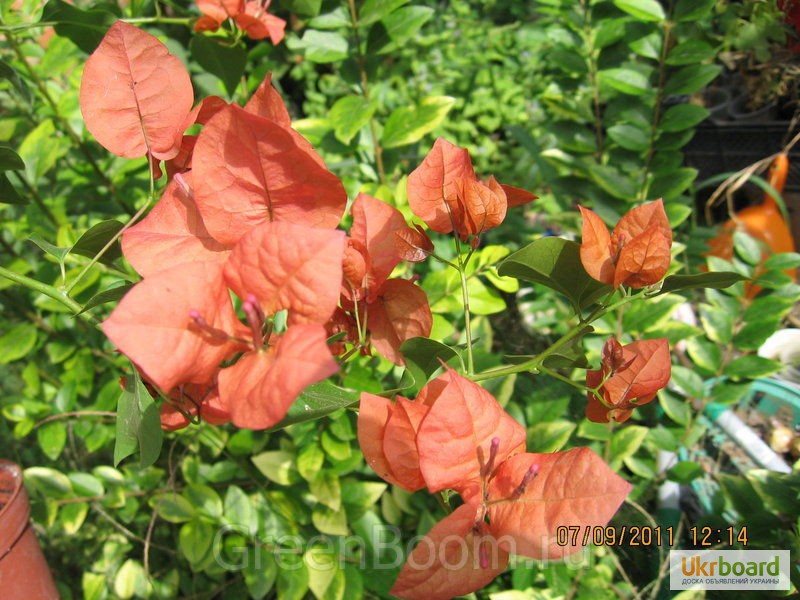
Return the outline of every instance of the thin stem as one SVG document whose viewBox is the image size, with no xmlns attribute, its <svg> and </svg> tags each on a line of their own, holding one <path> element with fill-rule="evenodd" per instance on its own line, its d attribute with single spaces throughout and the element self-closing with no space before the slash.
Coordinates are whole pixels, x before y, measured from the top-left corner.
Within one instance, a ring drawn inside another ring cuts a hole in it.
<svg viewBox="0 0 800 600">
<path fill-rule="evenodd" d="M 599 91 L 599 87 L 597 75 L 597 64 L 596 49 L 594 45 L 594 32 L 591 21 L 592 20 L 591 9 L 587 4 L 586 0 L 581 0 L 581 6 L 583 10 L 583 39 L 586 46 L 586 59 L 588 74 L 588 83 L 592 90 L 594 115 L 595 120 L 594 127 L 596 138 L 596 155 L 598 163 L 602 161 L 604 143 L 602 113 Z"/>
<path fill-rule="evenodd" d="M 355 46 L 360 75 L 362 94 L 367 104 L 371 103 L 365 57 L 362 51 L 357 12 L 355 0 L 348 0 L 349 8 L 351 19 Z M 377 133 L 377 129 L 374 118 L 371 114 L 369 120 L 370 130 L 373 142 L 376 166 L 380 182 L 385 185 L 386 181 L 386 176 L 383 162 L 382 149 Z"/>
<path fill-rule="evenodd" d="M 50 208 L 45 203 L 34 186 L 30 184 L 22 174 L 18 172 L 13 172 L 21 184 L 26 190 L 33 200 L 36 205 L 56 228 L 60 226 L 57 218 Z"/>
<path fill-rule="evenodd" d="M 642 178 L 641 186 L 638 195 L 638 200 L 645 200 L 648 192 L 648 176 L 655 153 L 655 143 L 658 132 L 658 128 L 661 118 L 661 109 L 666 81 L 666 60 L 669 49 L 672 24 L 669 20 L 664 22 L 664 36 L 658 63 L 659 75 L 649 141 Z"/>
<path fill-rule="evenodd" d="M 43 294 L 61 303 L 71 311 L 76 314 L 80 312 L 83 308 L 80 304 L 72 299 L 65 293 L 55 287 L 10 270 L 0 266 L 0 277 L 3 277 L 13 282 Z"/>
<path fill-rule="evenodd" d="M 467 280 L 463 265 L 459 265 L 459 274 L 461 283 L 462 297 L 464 306 L 465 322 L 465 328 L 467 355 L 467 374 L 471 376 L 474 372 L 473 341 L 471 327 L 471 317 L 469 303 L 469 295 L 467 285 Z"/>
<path fill-rule="evenodd" d="M 588 388 L 583 384 L 572 380 L 561 374 L 557 372 L 540 365 L 538 368 L 539 372 L 546 374 L 567 384 L 581 391 L 582 392 L 586 392 Z"/>
</svg>

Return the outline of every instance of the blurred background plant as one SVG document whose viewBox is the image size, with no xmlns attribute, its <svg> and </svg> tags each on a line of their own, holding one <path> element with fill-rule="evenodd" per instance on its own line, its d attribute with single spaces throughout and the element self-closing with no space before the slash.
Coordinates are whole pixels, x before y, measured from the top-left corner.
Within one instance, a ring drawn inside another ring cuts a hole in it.
<svg viewBox="0 0 800 600">
<path fill-rule="evenodd" d="M 691 526 L 750 523 L 751 546 L 797 548 L 797 508 L 795 474 L 747 474 L 714 439 L 714 419 L 701 416 L 710 403 L 739 408 L 752 399 L 750 382 L 780 371 L 782 363 L 756 354 L 770 334 L 786 325 L 800 290 L 786 271 L 800 266 L 798 254 L 776 255 L 762 265 L 762 250 L 752 238 L 737 234 L 731 260 L 708 257 L 694 196 L 698 170 L 686 164 L 683 151 L 711 110 L 700 99 L 721 73 L 753 68 L 763 76 L 750 97 L 794 96 L 788 79 L 771 74 L 796 38 L 774 0 L 591 0 L 413 0 L 274 0 L 269 9 L 289 23 L 283 44 L 243 40 L 224 27 L 212 34 L 191 31 L 199 10 L 188 2 L 78 3 L 0 0 L 0 169 L 0 366 L 0 447 L 4 456 L 26 466 L 26 480 L 33 493 L 35 522 L 64 598 L 291 598 L 346 599 L 385 595 L 397 573 L 358 567 L 362 555 L 376 556 L 396 525 L 406 538 L 429 530 L 441 509 L 428 498 L 386 486 L 363 464 L 350 409 L 270 434 L 199 425 L 165 435 L 163 451 L 152 467 L 130 459 L 113 468 L 119 378 L 127 365 L 93 325 L 138 277 L 114 248 L 97 265 L 90 258 L 148 198 L 148 164 L 111 157 L 85 132 L 77 102 L 82 65 L 113 20 L 123 17 L 157 35 L 189 66 L 198 95 L 215 94 L 242 103 L 270 71 L 300 131 L 312 141 L 352 196 L 361 189 L 392 203 L 411 218 L 405 198 L 405 178 L 439 135 L 470 149 L 477 172 L 532 191 L 541 197 L 527 212 L 514 211 L 477 252 L 469 282 L 478 369 L 500 364 L 503 356 L 533 354 L 568 329 L 570 308 L 562 298 L 541 286 L 498 276 L 497 265 L 511 251 L 546 234 L 578 235 L 577 202 L 590 206 L 611 224 L 633 204 L 663 196 L 676 236 L 674 269 L 695 274 L 703 265 L 756 277 L 762 294 L 748 299 L 742 283 L 724 291 L 674 292 L 604 319 L 596 331 L 625 338 L 665 336 L 677 346 L 674 387 L 620 426 L 608 427 L 584 420 L 585 397 L 565 382 L 518 374 L 490 382 L 492 392 L 527 429 L 529 450 L 547 452 L 589 443 L 637 487 L 615 523 L 675 526 L 676 540 L 687 546 Z M 516 563 L 480 595 L 500 599 L 656 597 L 664 593 L 665 548 L 598 547 L 581 567 Z M 463 311 L 458 279 L 432 263 L 420 272 L 435 316 L 433 338 L 454 346 L 463 343 Z M 378 357 L 362 357 L 339 375 L 343 387 L 377 392 L 398 387 L 404 372 Z M 589 336 L 560 374 L 580 378 L 579 364 L 598 365 L 601 337 Z M 679 517 L 664 518 L 657 494 L 665 482 L 683 486 Z M 278 568 L 273 550 L 282 534 L 320 542 L 306 551 L 287 545 L 279 556 L 298 568 Z M 349 533 L 365 537 L 367 547 L 330 550 L 317 535 L 337 540 Z M 17 285 L 25 278 L 52 283 L 59 292 L 47 296 Z M 214 536 L 225 524 L 237 528 L 222 539 Z M 436 252 L 449 259 L 455 251 L 442 245 Z M 788 449 L 782 456 L 790 465 L 797 457 Z"/>
</svg>

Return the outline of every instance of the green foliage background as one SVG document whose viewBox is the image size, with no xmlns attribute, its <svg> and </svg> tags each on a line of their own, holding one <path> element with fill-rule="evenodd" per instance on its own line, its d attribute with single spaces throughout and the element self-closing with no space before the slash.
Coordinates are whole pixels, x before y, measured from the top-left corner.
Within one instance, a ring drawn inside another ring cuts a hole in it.
<svg viewBox="0 0 800 600">
<path fill-rule="evenodd" d="M 36 527 L 64 598 L 315 598 L 335 600 L 385 596 L 397 572 L 361 567 L 359 561 L 379 554 L 381 536 L 424 534 L 443 514 L 432 496 L 388 487 L 363 463 L 355 433 L 352 393 L 335 401 L 328 416 L 273 432 L 253 432 L 203 424 L 163 436 L 163 449 L 151 421 L 149 437 L 132 441 L 125 460 L 115 469 L 115 437 L 133 434 L 115 421 L 119 402 L 137 404 L 145 416 L 154 410 L 143 392 L 121 397 L 120 378 L 131 370 L 95 327 L 136 276 L 115 246 L 95 265 L 91 257 L 149 197 L 148 164 L 109 156 L 85 130 L 77 102 L 82 65 L 111 22 L 124 16 L 161 38 L 190 69 L 198 98 L 213 93 L 242 103 L 271 70 L 300 131 L 314 143 L 352 196 L 361 189 L 392 203 L 411 217 L 405 198 L 405 175 L 417 165 L 437 135 L 470 149 L 478 174 L 531 190 L 541 197 L 530 211 L 515 210 L 476 255 L 469 281 L 478 369 L 500 365 L 503 356 L 538 353 L 567 330 L 572 311 L 566 300 L 544 286 L 499 275 L 496 265 L 509 254 L 551 230 L 572 238 L 579 228 L 575 202 L 591 206 L 611 223 L 637 202 L 663 196 L 676 233 L 675 268 L 696 273 L 707 232 L 696 226 L 691 192 L 698 172 L 684 165 L 681 151 L 708 110 L 684 101 L 720 74 L 719 54 L 737 34 L 733 21 L 775 32 L 778 17 L 709 0 L 569 0 L 405 1 L 275 0 L 271 9 L 291 23 L 282 45 L 195 34 L 184 20 L 199 14 L 189 3 L 133 1 L 125 5 L 1 0 L 0 62 L 0 268 L 0 454 L 25 466 Z M 798 255 L 775 256 L 758 277 L 765 294 L 747 304 L 742 282 L 724 290 L 677 290 L 603 319 L 561 367 L 564 376 L 580 378 L 577 356 L 596 366 L 603 336 L 664 337 L 687 344 L 670 389 L 616 430 L 584 420 L 585 398 L 566 383 L 541 376 L 513 375 L 486 383 L 508 411 L 528 428 L 528 451 L 550 452 L 575 445 L 590 445 L 637 487 L 615 523 L 654 525 L 657 488 L 667 478 L 684 484 L 703 476 L 685 460 L 665 474 L 657 469 L 658 452 L 705 449 L 707 427 L 699 412 L 710 399 L 732 405 L 748 395 L 748 381 L 777 371 L 781 366 L 753 353 L 784 320 L 800 291 L 781 270 L 799 266 Z M 478 596 L 498 599 L 658 597 L 665 550 L 599 547 L 579 569 L 519 561 Z M 714 513 L 685 518 L 681 526 L 750 524 L 752 547 L 797 548 L 797 494 L 775 495 L 776 486 L 797 491 L 798 477 L 732 473 L 718 479 Z M 421 274 L 435 317 L 433 339 L 454 346 L 463 343 L 463 311 L 458 277 L 432 263 Z M 378 392 L 409 384 L 409 374 L 375 356 L 349 363 L 334 383 L 343 388 Z M 710 259 L 712 269 L 754 276 L 761 252 L 750 237 L 738 236 L 733 262 Z M 367 540 L 365 548 L 329 548 L 318 536 L 336 540 L 351 533 Z M 699 324 L 677 322 L 674 311 L 688 300 L 699 310 Z M 282 535 L 315 542 L 306 552 L 281 544 Z M 55 26 L 55 35 L 44 43 L 40 21 Z M 20 277 L 45 283 L 48 290 L 31 290 Z M 455 250 L 437 241 L 437 253 L 451 259 Z M 215 537 L 224 525 L 234 529 L 222 538 Z"/>
</svg>

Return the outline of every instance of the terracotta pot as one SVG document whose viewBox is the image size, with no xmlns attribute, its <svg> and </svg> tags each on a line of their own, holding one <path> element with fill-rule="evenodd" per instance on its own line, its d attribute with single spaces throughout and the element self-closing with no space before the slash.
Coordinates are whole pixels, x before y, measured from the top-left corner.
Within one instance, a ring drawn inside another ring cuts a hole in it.
<svg viewBox="0 0 800 600">
<path fill-rule="evenodd" d="M 58 600 L 59 596 L 41 548 L 29 521 L 30 509 L 28 497 L 23 484 L 22 471 L 16 464 L 0 459 L 0 596 L 4 600 Z"/>
</svg>

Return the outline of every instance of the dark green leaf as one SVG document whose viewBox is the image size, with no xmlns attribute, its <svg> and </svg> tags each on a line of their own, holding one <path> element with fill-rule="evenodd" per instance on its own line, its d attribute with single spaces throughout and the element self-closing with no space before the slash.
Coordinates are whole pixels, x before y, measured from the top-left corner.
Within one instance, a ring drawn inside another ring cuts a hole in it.
<svg viewBox="0 0 800 600">
<path fill-rule="evenodd" d="M 381 19 L 403 5 L 407 4 L 410 0 L 365 0 L 358 12 L 358 19 L 359 25 L 368 25 Z"/>
<path fill-rule="evenodd" d="M 122 284 L 100 292 L 89 299 L 78 314 L 82 313 L 103 304 L 120 300 L 134 284 Z"/>
<path fill-rule="evenodd" d="M 756 265 L 760 263 L 762 258 L 762 251 L 758 241 L 750 235 L 740 231 L 736 231 L 733 235 L 734 247 L 737 255 L 746 262 L 752 265 Z"/>
<path fill-rule="evenodd" d="M 401 345 L 400 350 L 406 362 L 406 367 L 414 380 L 413 388 L 418 391 L 442 365 L 442 360 L 446 363 L 454 359 L 459 360 L 457 352 L 452 348 L 444 344 L 422 337 L 415 337 L 406 341 Z"/>
<path fill-rule="evenodd" d="M 296 423 L 319 419 L 341 408 L 354 405 L 358 402 L 359 396 L 358 392 L 338 387 L 326 381 L 307 387 L 290 408 L 285 419 L 266 431 L 272 431 L 279 430 Z"/>
<path fill-rule="evenodd" d="M 438 127 L 455 103 L 455 98 L 444 96 L 432 96 L 423 99 L 419 104 L 412 106 L 401 106 L 392 112 L 386 122 L 381 139 L 383 147 L 389 148 L 407 145 L 418 141 L 425 135 Z"/>
<path fill-rule="evenodd" d="M 290 0 L 287 8 L 297 14 L 307 18 L 317 16 L 321 10 L 322 0 Z"/>
<path fill-rule="evenodd" d="M 114 463 L 116 467 L 125 458 L 140 450 L 140 463 L 143 469 L 149 466 L 156 461 L 160 453 L 163 439 L 159 410 L 142 381 L 137 371 L 133 368 L 133 375 L 127 376 L 125 387 L 119 398 L 117 412 L 116 442 L 114 452 Z"/>
<path fill-rule="evenodd" d="M 667 472 L 668 479 L 683 484 L 687 484 L 703 475 L 703 467 L 698 463 L 686 461 L 682 461 L 678 463 Z"/>
<path fill-rule="evenodd" d="M 630 199 L 635 197 L 635 189 L 633 184 L 630 179 L 624 176 L 614 167 L 610 165 L 602 165 L 594 163 L 590 166 L 589 173 L 593 181 L 604 191 L 614 197 L 626 201 L 630 201 Z"/>
<path fill-rule="evenodd" d="M 666 60 L 666 65 L 677 66 L 688 65 L 700 63 L 706 60 L 714 58 L 715 52 L 713 48 L 707 43 L 701 40 L 688 40 L 679 44 L 670 50 Z"/>
<path fill-rule="evenodd" d="M 376 104 L 370 104 L 361 96 L 352 95 L 341 98 L 334 103 L 329 112 L 328 116 L 330 121 L 334 126 L 334 132 L 337 138 L 344 144 L 349 144 L 356 135 L 369 121 L 376 108 Z"/>
<path fill-rule="evenodd" d="M 9 147 L 0 145 L 0 171 L 17 170 L 25 170 L 25 163 L 17 153 Z"/>
<path fill-rule="evenodd" d="M 22 358 L 28 355 L 34 348 L 36 344 L 38 335 L 36 327 L 30 323 L 20 323 L 8 329 L 0 339 L 0 364 L 6 364 Z"/>
<path fill-rule="evenodd" d="M 629 150 L 638 151 L 644 150 L 649 146 L 650 138 L 650 132 L 642 128 L 632 124 L 624 123 L 619 123 L 609 128 L 607 132 L 609 137 L 615 142 L 622 147 Z"/>
<path fill-rule="evenodd" d="M 794 269 L 800 267 L 800 253 L 788 252 L 786 253 L 780 253 L 769 256 L 764 263 L 764 268 L 777 270 Z"/>
<path fill-rule="evenodd" d="M 99 223 L 93 226 L 82 235 L 71 248 L 69 252 L 92 258 L 113 238 L 117 235 L 124 225 L 117 220 L 107 220 Z M 109 264 L 118 258 L 122 256 L 121 248 L 117 239 L 112 246 L 107 250 L 99 260 L 104 263 Z"/>
<path fill-rule="evenodd" d="M 649 190 L 650 196 L 656 198 L 662 198 L 666 201 L 676 198 L 688 188 L 693 183 L 697 176 L 698 171 L 693 168 L 685 167 L 678 169 L 672 170 L 660 175 L 656 176 Z"/>
<path fill-rule="evenodd" d="M 62 0 L 50 0 L 44 7 L 41 18 L 42 22 L 55 22 L 55 30 L 58 35 L 66 37 L 87 54 L 93 52 L 99 44 L 109 27 L 118 18 L 111 11 L 99 8 L 84 10 L 68 4 Z"/>
<path fill-rule="evenodd" d="M 34 232 L 27 238 L 49 255 L 53 256 L 62 265 L 64 260 L 71 250 L 68 248 L 62 248 L 52 244 Z"/>
<path fill-rule="evenodd" d="M 8 80 L 26 101 L 30 101 L 30 94 L 27 87 L 14 68 L 4 61 L 0 61 L 0 79 L 4 79 Z"/>
<path fill-rule="evenodd" d="M 556 237 L 544 237 L 532 243 L 511 255 L 501 263 L 498 272 L 501 276 L 509 276 L 545 285 L 567 296 L 576 308 L 583 310 L 612 289 L 609 285 L 604 284 L 590 277 L 583 267 L 580 258 L 580 245 L 576 242 Z"/>
<path fill-rule="evenodd" d="M 755 355 L 747 355 L 736 359 L 726 366 L 724 374 L 734 380 L 745 379 L 754 379 L 767 376 L 781 370 L 783 366 L 780 362 Z"/>
<path fill-rule="evenodd" d="M 37 440 L 40 447 L 44 453 L 52 460 L 56 460 L 65 446 L 67 438 L 67 433 L 66 424 L 62 421 L 55 421 L 50 423 L 46 423 L 37 429 Z"/>
<path fill-rule="evenodd" d="M 718 0 L 678 0 L 673 13 L 673 19 L 677 22 L 683 22 L 696 21 L 703 18 L 710 13 L 713 8 L 716 4 Z"/>
<path fill-rule="evenodd" d="M 663 92 L 668 95 L 672 95 L 691 94 L 699 90 L 711 82 L 719 75 L 721 69 L 720 65 L 699 64 L 684 67 L 679 70 L 670 77 Z"/>
<path fill-rule="evenodd" d="M 614 0 L 614 4 L 620 9 L 637 18 L 646 21 L 661 21 L 666 17 L 662 5 L 656 0 Z"/>
<path fill-rule="evenodd" d="M 19 204 L 24 202 L 24 200 L 20 195 L 4 173 L 0 173 L 0 203 L 15 204 Z"/>
<path fill-rule="evenodd" d="M 202 35 L 192 37 L 190 44 L 190 49 L 192 57 L 203 69 L 221 79 L 228 93 L 232 98 L 240 82 L 247 60 L 247 53 L 243 45 L 227 46 L 214 42 L 211 38 Z"/>
<path fill-rule="evenodd" d="M 730 272 L 708 272 L 692 275 L 672 275 L 665 278 L 660 291 L 661 294 L 680 290 L 693 289 L 713 288 L 718 289 L 726 288 L 738 282 L 747 279 L 738 273 Z"/>
<path fill-rule="evenodd" d="M 391 52 L 407 44 L 425 23 L 432 17 L 435 12 L 433 8 L 421 6 L 409 6 L 394 11 L 383 18 L 370 29 L 367 42 L 367 51 L 371 54 L 383 54 Z"/>
<path fill-rule="evenodd" d="M 622 93 L 630 95 L 644 95 L 651 91 L 649 79 L 646 75 L 632 68 L 612 68 L 600 71 L 599 76 L 601 83 L 605 84 Z"/>
<path fill-rule="evenodd" d="M 672 106 L 666 111 L 659 125 L 660 130 L 666 132 L 677 132 L 692 128 L 707 118 L 710 113 L 706 108 L 692 104 L 685 103 Z"/>
</svg>

